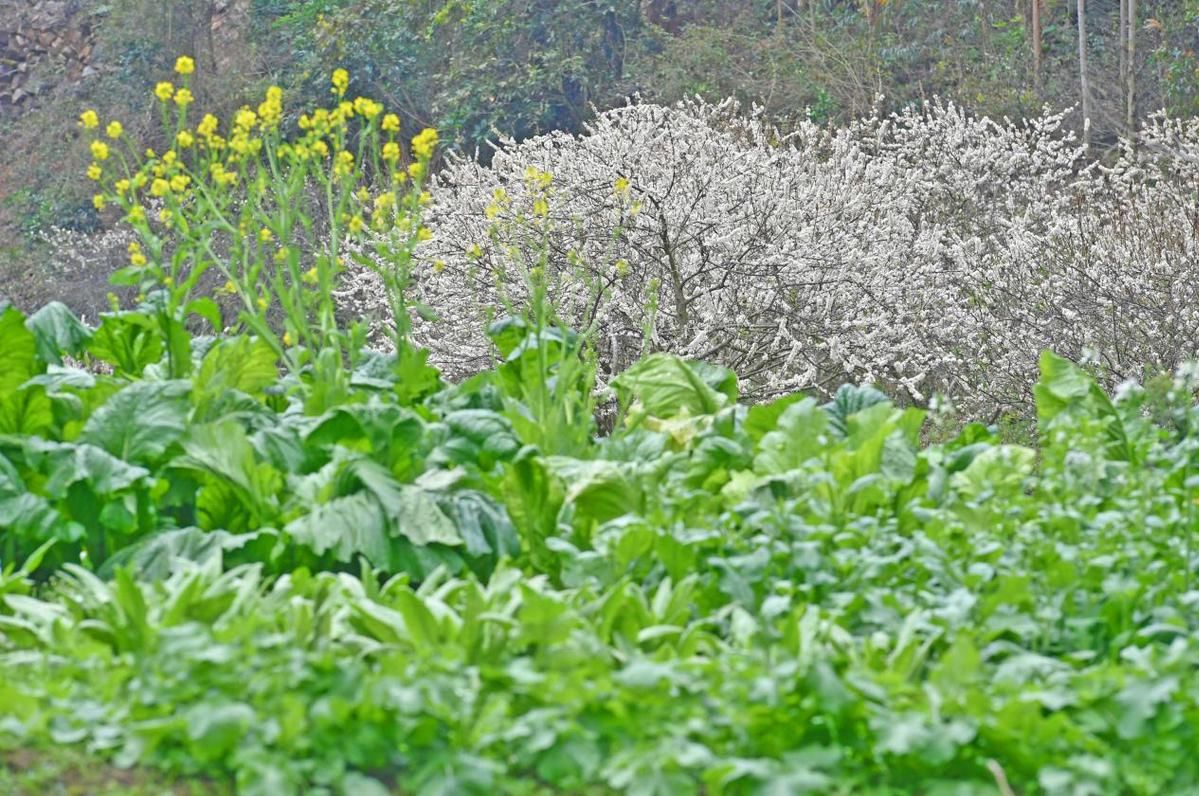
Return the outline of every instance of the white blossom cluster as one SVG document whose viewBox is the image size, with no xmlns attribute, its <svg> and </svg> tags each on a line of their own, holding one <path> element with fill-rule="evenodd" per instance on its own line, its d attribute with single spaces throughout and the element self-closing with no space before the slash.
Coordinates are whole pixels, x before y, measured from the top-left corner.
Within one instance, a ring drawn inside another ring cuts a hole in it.
<svg viewBox="0 0 1199 796">
<path fill-rule="evenodd" d="M 985 418 L 1025 404 L 1042 348 L 1090 361 L 1113 383 L 1166 371 L 1199 352 L 1199 193 L 1199 123 L 1153 117 L 1141 141 L 1107 165 L 1095 164 L 1054 113 L 1019 124 L 972 117 L 953 105 L 937 103 L 833 130 L 809 123 L 784 134 L 755 111 L 745 115 L 732 101 L 714 105 L 695 100 L 668 107 L 640 103 L 600 114 L 583 135 L 552 134 L 517 143 L 502 140 L 489 167 L 469 158 L 452 158 L 433 188 L 428 220 L 434 236 L 419 249 L 412 296 L 440 314 L 436 322 L 417 322 L 416 335 L 441 366 L 457 376 L 486 364 L 485 321 L 528 299 L 529 276 L 547 281 L 550 300 L 563 323 L 595 332 L 603 379 L 649 350 L 668 350 L 729 365 L 753 398 L 799 389 L 826 394 L 844 381 L 873 382 L 920 403 L 939 393 L 972 416 Z M 340 297 L 346 311 L 386 319 L 386 301 L 377 280 L 366 269 L 350 273 Z"/>
</svg>

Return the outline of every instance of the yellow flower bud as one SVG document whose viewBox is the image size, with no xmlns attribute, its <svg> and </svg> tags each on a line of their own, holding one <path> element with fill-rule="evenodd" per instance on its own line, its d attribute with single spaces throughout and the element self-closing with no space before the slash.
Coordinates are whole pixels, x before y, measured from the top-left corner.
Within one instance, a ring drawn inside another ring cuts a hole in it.
<svg viewBox="0 0 1199 796">
<path fill-rule="evenodd" d="M 332 73 L 331 80 L 333 91 L 339 97 L 344 95 L 349 85 L 349 74 L 345 69 L 339 68 Z"/>
</svg>

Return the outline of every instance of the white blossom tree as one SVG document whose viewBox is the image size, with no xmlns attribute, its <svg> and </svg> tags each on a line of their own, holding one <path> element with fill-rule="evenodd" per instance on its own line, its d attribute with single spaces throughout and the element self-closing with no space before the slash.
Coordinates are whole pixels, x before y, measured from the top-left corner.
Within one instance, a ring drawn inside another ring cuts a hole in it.
<svg viewBox="0 0 1199 796">
<path fill-rule="evenodd" d="M 1047 113 L 1022 125 L 974 118 L 952 105 L 938 103 L 832 130 L 809 123 L 785 133 L 733 104 L 691 101 L 668 107 L 635 103 L 600 115 L 583 135 L 552 134 L 518 143 L 500 140 L 492 165 L 454 157 L 437 180 L 428 217 L 434 237 L 422 247 L 413 290 L 441 319 L 417 323 L 416 334 L 451 375 L 462 375 L 487 363 L 486 320 L 526 301 L 529 274 L 545 279 L 554 308 L 565 323 L 593 332 L 604 378 L 647 351 L 666 350 L 731 366 L 753 398 L 798 389 L 826 393 L 844 381 L 872 381 L 919 402 L 941 392 L 972 416 L 990 416 L 1025 404 L 1042 348 L 1093 361 L 1100 372 L 1115 381 L 1169 369 L 1199 348 L 1196 242 L 1199 126 L 1156 117 L 1145 128 L 1142 144 L 1105 169 L 1090 162 L 1059 114 Z M 350 274 L 341 296 L 346 311 L 386 316 L 380 289 L 366 271 Z"/>
</svg>

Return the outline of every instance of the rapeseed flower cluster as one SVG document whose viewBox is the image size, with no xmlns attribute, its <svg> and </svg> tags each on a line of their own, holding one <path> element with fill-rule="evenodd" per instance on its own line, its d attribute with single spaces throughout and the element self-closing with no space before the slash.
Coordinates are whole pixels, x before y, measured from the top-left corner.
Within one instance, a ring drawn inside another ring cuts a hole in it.
<svg viewBox="0 0 1199 796">
<path fill-rule="evenodd" d="M 79 126 L 88 131 L 102 129 L 108 140 L 91 139 L 87 176 L 101 187 L 92 202 L 98 211 L 117 207 L 140 238 L 129 247 L 129 265 L 117 278 L 139 288 L 139 297 L 164 290 L 168 314 L 187 314 L 195 273 L 213 267 L 224 276 L 224 286 L 216 292 L 240 302 L 242 322 L 284 352 L 296 346 L 340 345 L 330 292 L 337 273 L 345 267 L 344 238 L 401 229 L 414 246 L 431 238 L 431 232 L 420 223 L 420 209 L 432 200 L 420 186 L 439 141 L 436 130 L 423 130 L 412 139 L 407 159 L 400 139 L 401 119 L 367 96 L 348 99 L 349 73 L 339 68 L 330 76 L 334 103 L 293 116 L 299 133 L 285 133 L 288 116 L 282 88 L 270 86 L 257 106 L 243 105 L 225 122 L 210 112 L 189 124 L 189 107 L 196 101 L 189 86 L 196 62 L 184 55 L 175 62 L 175 81 L 161 80 L 153 89 L 171 145 L 165 152 L 138 150 L 117 119 L 104 123 L 94 109 L 79 114 Z M 324 251 L 312 251 L 312 241 L 301 236 L 313 227 L 305 209 L 314 192 L 334 223 Z M 412 182 L 405 192 L 394 187 Z"/>
</svg>

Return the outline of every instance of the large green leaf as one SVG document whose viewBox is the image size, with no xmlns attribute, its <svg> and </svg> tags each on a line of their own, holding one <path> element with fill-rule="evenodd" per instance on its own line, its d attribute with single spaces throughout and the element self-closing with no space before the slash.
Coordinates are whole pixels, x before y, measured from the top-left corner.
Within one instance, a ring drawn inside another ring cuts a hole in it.
<svg viewBox="0 0 1199 796">
<path fill-rule="evenodd" d="M 268 524 L 273 522 L 278 509 L 278 500 L 283 484 L 282 476 L 268 462 L 259 462 L 254 449 L 243 427 L 234 419 L 226 418 L 216 422 L 191 427 L 179 441 L 184 453 L 170 462 L 172 467 L 198 471 L 216 479 L 227 488 L 250 514 L 253 522 Z"/>
<path fill-rule="evenodd" d="M 93 356 L 114 366 L 119 373 L 131 376 L 140 376 L 147 366 L 160 360 L 164 351 L 163 341 L 152 318 L 143 313 L 136 312 L 104 313 L 100 327 L 95 330 L 88 349 Z"/>
<path fill-rule="evenodd" d="M 802 400 L 806 397 L 801 393 L 793 393 L 766 403 L 756 404 L 747 409 L 744 422 L 744 430 L 754 442 L 760 441 L 766 434 L 775 429 L 782 414 L 789 406 Z"/>
<path fill-rule="evenodd" d="M 209 348 L 202 359 L 198 373 L 194 376 L 194 402 L 197 407 L 205 407 L 219 399 L 228 391 L 236 391 L 253 396 L 260 395 L 263 389 L 275 382 L 278 377 L 274 350 L 266 341 L 244 335 L 218 342 Z"/>
<path fill-rule="evenodd" d="M 966 469 L 952 475 L 951 484 L 960 495 L 973 500 L 985 494 L 1011 494 L 1020 489 L 1025 478 L 1032 474 L 1036 461 L 1036 453 L 1031 449 L 1016 445 L 997 445 L 988 448 L 975 456 Z"/>
<path fill-rule="evenodd" d="M 54 425 L 54 417 L 53 404 L 44 386 L 33 384 L 23 388 L 0 393 L 0 434 L 47 435 Z"/>
<path fill-rule="evenodd" d="M 673 354 L 655 353 L 641 360 L 615 378 L 612 383 L 625 407 L 633 417 L 647 415 L 662 418 L 669 418 L 684 412 L 693 415 L 714 413 L 731 401 L 729 395 L 716 389 L 705 380 L 706 369 L 702 372 L 694 365 Z"/>
<path fill-rule="evenodd" d="M 29 490 L 12 462 L 0 454 L 0 552 L 14 548 L 18 558 L 30 553 L 34 548 L 51 539 L 73 542 L 81 540 L 86 534 L 82 526 L 65 518 L 46 498 Z M 16 539 L 22 540 L 20 545 L 11 544 Z"/>
<path fill-rule="evenodd" d="M 261 533 L 233 534 L 220 530 L 208 531 L 193 527 L 160 532 L 146 537 L 120 551 L 106 561 L 99 571 L 102 576 L 110 576 L 119 568 L 130 568 L 141 580 L 157 580 L 168 577 L 182 562 L 204 564 L 212 561 L 221 562 L 225 553 L 243 548 L 260 537 Z"/>
<path fill-rule="evenodd" d="M 447 439 L 438 447 L 438 458 L 450 464 L 474 465 L 485 471 L 492 469 L 497 462 L 511 459 L 521 449 L 521 442 L 507 419 L 493 411 L 480 409 L 468 409 L 451 412 L 443 420 L 448 429 Z"/>
<path fill-rule="evenodd" d="M 442 511 L 433 495 L 420 487 L 396 482 L 389 472 L 373 461 L 362 459 L 351 463 L 349 470 L 377 500 L 385 513 L 390 536 L 403 536 L 416 545 L 427 545 L 433 543 L 449 545 L 459 545 L 463 543 L 462 537 L 449 517 Z"/>
<path fill-rule="evenodd" d="M 1043 429 L 1063 416 L 1076 417 L 1091 417 L 1100 421 L 1107 455 L 1118 460 L 1131 460 L 1135 453 L 1122 417 L 1110 398 L 1090 374 L 1072 362 L 1046 350 L 1040 356 L 1040 379 L 1034 387 L 1038 422 Z"/>
<path fill-rule="evenodd" d="M 114 494 L 131 487 L 151 475 L 147 469 L 129 463 L 92 444 L 82 443 L 78 444 L 46 442 L 30 438 L 24 445 L 24 452 L 28 465 L 46 475 L 46 480 L 43 489 L 46 495 L 56 498 L 65 498 L 71 486 L 78 483 L 86 483 L 97 496 Z"/>
<path fill-rule="evenodd" d="M 801 400 L 786 406 L 778 418 L 774 429 L 761 437 L 753 468 L 759 473 L 773 475 L 780 474 L 799 467 L 816 456 L 829 444 L 830 413 L 821 409 L 812 398 L 806 397 Z"/>
<path fill-rule="evenodd" d="M 294 540 L 311 548 L 318 556 L 331 551 L 337 561 L 350 562 L 359 554 L 364 555 L 373 565 L 390 569 L 392 545 L 387 529 L 388 520 L 379 502 L 370 493 L 361 492 L 336 498 L 326 503 L 315 506 L 307 513 L 287 524 L 283 530 Z"/>
<path fill-rule="evenodd" d="M 76 356 L 84 350 L 91 339 L 92 334 L 66 306 L 60 302 L 55 301 L 44 306 L 30 317 L 25 325 L 35 334 L 38 357 L 47 364 L 61 365 L 63 354 Z"/>
<path fill-rule="evenodd" d="M 144 464 L 153 464 L 183 435 L 188 413 L 187 397 L 190 393 L 190 384 L 185 381 L 171 381 L 159 382 L 139 381 L 129 385 L 114 395 L 91 415 L 83 429 L 82 441 L 96 445 L 122 460 Z"/>
<path fill-rule="evenodd" d="M 12 394 L 29 379 L 42 371 L 37 358 L 37 344 L 35 336 L 26 326 L 25 319 L 19 311 L 9 305 L 0 312 L 0 397 Z"/>
<path fill-rule="evenodd" d="M 844 437 L 849 434 L 849 420 L 854 415 L 876 405 L 890 402 L 886 395 L 873 387 L 845 384 L 838 389 L 833 400 L 822 407 L 829 413 L 830 429 L 835 436 Z"/>
<path fill-rule="evenodd" d="M 621 516 L 639 512 L 642 496 L 641 491 L 634 480 L 630 479 L 626 473 L 628 467 L 618 462 L 603 460 L 581 460 L 565 457 L 550 457 L 545 460 L 550 468 L 566 485 L 565 501 L 574 506 L 576 518 L 602 523 Z"/>
</svg>

